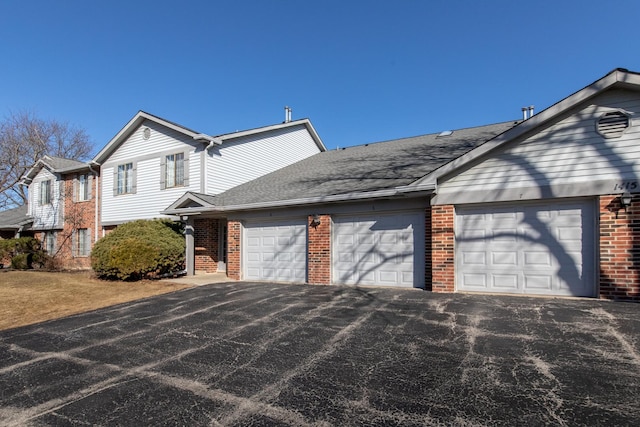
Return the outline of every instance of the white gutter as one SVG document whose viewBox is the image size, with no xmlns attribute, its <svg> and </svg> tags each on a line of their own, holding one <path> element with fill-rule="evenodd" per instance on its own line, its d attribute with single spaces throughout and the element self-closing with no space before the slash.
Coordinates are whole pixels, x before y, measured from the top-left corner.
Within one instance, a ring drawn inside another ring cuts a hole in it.
<svg viewBox="0 0 640 427">
<path fill-rule="evenodd" d="M 245 204 L 206 208 L 201 207 L 169 210 L 166 210 L 160 213 L 167 215 L 186 215 L 207 212 L 226 212 L 244 210 L 251 210 L 275 208 L 326 203 L 349 202 L 355 202 L 369 199 L 392 198 L 407 196 L 412 194 L 432 192 L 435 188 L 433 185 L 410 185 L 389 189 L 366 192 L 351 193 L 336 195 L 314 197 L 265 202 L 261 202 Z M 192 209 L 194 213 L 190 213 L 190 209 Z"/>
<path fill-rule="evenodd" d="M 209 143 L 205 150 L 208 150 L 211 148 L 215 145 L 220 145 L 223 143 L 221 139 L 214 137 L 211 136 L 206 134 L 201 133 L 199 134 L 193 135 L 193 139 L 201 142 L 208 141 Z"/>
</svg>

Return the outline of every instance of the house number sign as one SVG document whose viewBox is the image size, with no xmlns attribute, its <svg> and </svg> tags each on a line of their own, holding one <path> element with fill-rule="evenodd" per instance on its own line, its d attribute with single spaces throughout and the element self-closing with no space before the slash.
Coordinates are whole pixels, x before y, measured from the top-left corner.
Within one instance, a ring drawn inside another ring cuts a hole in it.
<svg viewBox="0 0 640 427">
<path fill-rule="evenodd" d="M 624 182 L 619 182 L 614 184 L 614 188 L 613 191 L 631 191 L 635 190 L 639 188 L 638 181 L 622 181 Z"/>
</svg>

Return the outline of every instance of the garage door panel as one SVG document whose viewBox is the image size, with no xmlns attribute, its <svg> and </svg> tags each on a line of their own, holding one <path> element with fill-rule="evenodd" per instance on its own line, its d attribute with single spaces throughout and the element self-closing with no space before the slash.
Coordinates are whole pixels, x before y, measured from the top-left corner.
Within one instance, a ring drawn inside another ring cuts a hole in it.
<svg viewBox="0 0 640 427">
<path fill-rule="evenodd" d="M 474 288 L 478 290 L 483 290 L 487 288 L 486 280 L 487 276 L 484 274 L 463 274 L 463 280 L 467 288 Z"/>
<path fill-rule="evenodd" d="M 541 290 L 552 291 L 552 277 L 547 276 L 524 275 L 524 288 L 532 290 Z"/>
<path fill-rule="evenodd" d="M 538 266 L 552 267 L 553 263 L 552 264 L 551 254 L 547 252 L 542 252 L 524 251 L 524 257 L 523 262 L 525 266 L 529 266 L 533 267 Z"/>
<path fill-rule="evenodd" d="M 517 255 L 513 252 L 492 252 L 491 254 L 492 264 L 496 266 L 512 266 L 517 265 Z"/>
<path fill-rule="evenodd" d="M 332 253 L 333 271 L 333 282 L 345 284 L 424 287 L 424 212 L 405 212 L 405 213 L 360 215 L 349 217 L 335 217 L 333 231 L 334 249 Z"/>
<path fill-rule="evenodd" d="M 585 296 L 593 296 L 595 289 L 593 267 L 595 261 L 594 214 L 593 203 L 588 200 L 573 201 L 555 201 L 551 204 L 541 204 L 463 207 L 456 210 L 456 288 L 462 290 Z M 482 253 L 490 263 L 482 265 Z M 467 230 L 468 226 L 474 228 L 470 234 Z M 486 237 L 480 237 L 482 229 Z M 584 262 L 588 264 L 585 269 Z"/>
<path fill-rule="evenodd" d="M 246 250 L 243 255 L 244 263 L 244 277 L 248 280 L 268 280 L 288 282 L 306 282 L 307 257 L 306 242 L 306 220 L 300 220 L 273 222 L 248 222 L 244 227 L 244 238 Z"/>
<path fill-rule="evenodd" d="M 504 291 L 514 289 L 516 289 L 518 284 L 519 278 L 517 274 L 492 274 L 491 277 L 492 282 L 492 286 L 496 289 L 500 289 Z"/>
<path fill-rule="evenodd" d="M 333 282 L 345 284 L 424 287 L 424 213 L 418 212 L 409 213 L 366 215 L 334 218 L 332 262 Z"/>
</svg>

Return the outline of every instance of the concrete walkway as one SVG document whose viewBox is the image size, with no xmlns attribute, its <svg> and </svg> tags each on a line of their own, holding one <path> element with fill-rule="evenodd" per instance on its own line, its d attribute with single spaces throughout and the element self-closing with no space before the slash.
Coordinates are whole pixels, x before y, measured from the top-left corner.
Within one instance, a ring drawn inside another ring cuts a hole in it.
<svg viewBox="0 0 640 427">
<path fill-rule="evenodd" d="M 226 273 L 198 273 L 192 276 L 183 276 L 176 278 L 172 278 L 162 279 L 162 281 L 176 283 L 186 284 L 196 286 L 208 285 L 208 284 L 228 282 L 233 280 L 227 277 Z"/>
</svg>

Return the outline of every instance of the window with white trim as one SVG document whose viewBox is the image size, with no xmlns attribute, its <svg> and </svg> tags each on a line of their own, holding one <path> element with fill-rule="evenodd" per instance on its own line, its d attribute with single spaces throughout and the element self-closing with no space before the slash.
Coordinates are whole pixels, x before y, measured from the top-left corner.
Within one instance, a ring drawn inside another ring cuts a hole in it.
<svg viewBox="0 0 640 427">
<path fill-rule="evenodd" d="M 125 163 L 117 166 L 116 186 L 116 194 L 128 194 L 133 193 L 134 181 L 134 172 L 133 163 Z"/>
<path fill-rule="evenodd" d="M 82 201 L 86 201 L 91 199 L 91 194 L 90 179 L 88 174 L 80 174 L 77 178 L 77 182 L 76 201 L 80 202 Z"/>
<path fill-rule="evenodd" d="M 185 161 L 184 152 L 166 155 L 165 159 L 164 184 L 165 182 L 164 188 L 179 187 L 185 185 L 185 166 L 184 168 Z"/>
<path fill-rule="evenodd" d="M 50 255 L 54 255 L 56 251 L 56 233 L 51 231 L 47 231 L 49 232 L 45 232 L 45 248 L 46 252 Z"/>
<path fill-rule="evenodd" d="M 75 238 L 73 243 L 74 251 L 74 256 L 79 257 L 85 257 L 90 255 L 91 243 L 90 230 L 86 228 L 79 228 L 75 234 Z"/>
<path fill-rule="evenodd" d="M 44 181 L 40 182 L 39 189 L 39 196 L 38 200 L 40 205 L 46 205 L 51 203 L 51 180 L 46 180 L 48 181 Z"/>
</svg>

